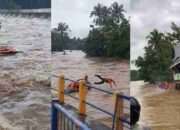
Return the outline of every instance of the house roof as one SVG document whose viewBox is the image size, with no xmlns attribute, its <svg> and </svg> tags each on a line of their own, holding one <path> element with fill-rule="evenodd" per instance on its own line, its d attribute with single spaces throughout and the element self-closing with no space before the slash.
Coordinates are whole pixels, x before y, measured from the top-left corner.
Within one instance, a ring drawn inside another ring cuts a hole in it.
<svg viewBox="0 0 180 130">
<path fill-rule="evenodd" d="M 173 61 L 171 65 L 170 64 L 170 69 L 171 69 L 177 65 L 180 64 L 180 57 L 179 57 L 174 60 Z"/>
<path fill-rule="evenodd" d="M 180 44 L 177 45 L 173 47 L 174 49 L 174 59 L 178 58 L 179 56 L 180 58 Z"/>
<path fill-rule="evenodd" d="M 173 47 L 174 49 L 174 50 L 173 54 L 174 52 L 173 57 L 172 64 L 170 65 L 170 69 L 171 69 L 175 66 L 179 64 L 180 64 L 180 44 L 177 45 Z"/>
</svg>

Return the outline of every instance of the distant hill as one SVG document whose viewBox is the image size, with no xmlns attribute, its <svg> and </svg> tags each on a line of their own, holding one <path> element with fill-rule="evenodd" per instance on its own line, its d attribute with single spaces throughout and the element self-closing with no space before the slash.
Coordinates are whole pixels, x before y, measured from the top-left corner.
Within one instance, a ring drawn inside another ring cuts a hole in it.
<svg viewBox="0 0 180 130">
<path fill-rule="evenodd" d="M 34 9 L 47 8 L 51 8 L 51 0 L 0 0 L 0 10 L 4 10 L 15 9 Z"/>
</svg>

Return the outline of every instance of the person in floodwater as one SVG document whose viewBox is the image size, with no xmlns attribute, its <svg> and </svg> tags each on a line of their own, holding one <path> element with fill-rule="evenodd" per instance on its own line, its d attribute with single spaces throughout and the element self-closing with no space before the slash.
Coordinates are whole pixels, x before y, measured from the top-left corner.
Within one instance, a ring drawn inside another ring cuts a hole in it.
<svg viewBox="0 0 180 130">
<path fill-rule="evenodd" d="M 112 88 L 112 82 L 116 88 L 117 86 L 115 82 L 112 78 L 104 78 L 99 75 L 96 74 L 95 76 L 99 78 L 100 79 L 102 80 L 99 82 L 94 82 L 94 84 L 101 84 L 106 83 L 110 84 L 110 88 Z"/>
<path fill-rule="evenodd" d="M 158 86 L 161 88 L 166 89 L 170 89 L 170 84 L 168 82 L 164 81 Z"/>
<path fill-rule="evenodd" d="M 79 83 L 77 82 L 73 82 L 69 84 L 67 90 L 66 88 L 66 93 L 70 93 L 68 94 L 72 93 L 79 92 Z M 91 84 L 90 83 L 88 80 L 88 76 L 86 75 L 83 77 L 85 78 L 79 79 L 76 81 L 85 80 L 86 85 L 87 84 Z M 90 90 L 92 88 L 89 87 L 86 89 Z"/>
</svg>

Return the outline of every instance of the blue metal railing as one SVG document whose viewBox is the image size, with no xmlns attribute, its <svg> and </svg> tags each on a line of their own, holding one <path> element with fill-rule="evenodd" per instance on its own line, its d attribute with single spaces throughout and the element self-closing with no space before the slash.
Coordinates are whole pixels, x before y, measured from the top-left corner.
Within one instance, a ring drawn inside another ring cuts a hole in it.
<svg viewBox="0 0 180 130">
<path fill-rule="evenodd" d="M 71 114 L 64 108 L 58 103 L 58 100 L 52 100 L 51 111 L 51 130 L 92 130 L 89 128 L 79 120 L 76 118 Z M 58 125 L 58 122 L 62 123 L 60 124 L 62 125 Z M 59 117 L 58 115 L 59 113 Z"/>
<path fill-rule="evenodd" d="M 130 98 L 132 97 L 121 94 L 117 94 L 116 107 L 115 106 L 114 114 L 105 110 L 100 108 L 101 107 L 96 106 L 89 102 L 85 101 L 82 101 L 86 104 L 98 110 L 107 114 L 113 118 L 113 121 L 112 130 L 114 130 L 115 126 L 115 118 L 116 118 L 115 114 L 117 110 L 117 103 L 119 98 L 117 97 L 119 97 L 125 100 L 130 101 Z M 114 95 L 114 93 L 110 91 L 94 86 L 90 84 L 85 84 L 86 87 L 91 87 L 89 88 L 95 89 L 102 92 L 112 95 Z M 130 129 L 130 121 L 126 119 L 123 117 L 119 117 L 119 121 L 120 119 L 122 123 L 123 121 L 122 125 L 127 128 Z M 74 100 L 79 100 L 79 98 L 71 95 L 67 93 L 64 92 L 64 94 L 70 97 L 76 99 Z M 78 83 L 79 82 L 71 79 L 65 78 L 63 79 L 65 80 Z M 122 107 L 130 111 L 130 107 L 124 106 L 124 105 L 120 107 Z M 52 75 L 54 77 L 58 78 L 58 76 Z M 53 88 L 51 89 L 58 91 L 57 89 Z M 85 128 L 84 130 L 86 130 Z M 122 114 L 123 116 L 123 113 Z"/>
</svg>

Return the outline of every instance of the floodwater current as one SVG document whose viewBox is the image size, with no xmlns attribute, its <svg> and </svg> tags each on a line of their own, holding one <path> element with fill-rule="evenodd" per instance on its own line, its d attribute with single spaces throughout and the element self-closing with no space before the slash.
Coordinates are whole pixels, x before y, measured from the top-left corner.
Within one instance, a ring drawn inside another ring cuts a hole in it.
<svg viewBox="0 0 180 130">
<path fill-rule="evenodd" d="M 151 127 L 152 130 L 180 130 L 180 92 L 179 92 L 176 90 L 168 90 L 160 89 L 157 85 L 151 84 L 146 83 L 142 81 L 134 81 L 132 82 L 131 83 L 131 95 L 137 98 L 141 105 L 141 112 L 140 121 L 137 123 L 140 125 L 146 125 L 150 127 Z"/>
<path fill-rule="evenodd" d="M 60 52 L 52 54 L 52 74 L 55 75 L 63 75 L 67 78 L 71 79 L 76 80 L 80 79 L 84 77 L 84 75 L 88 75 L 90 83 L 94 84 L 93 83 L 101 80 L 96 77 L 93 75 L 98 74 L 104 77 L 109 77 L 114 79 L 117 85 L 117 87 L 110 88 L 108 84 L 104 84 L 97 86 L 99 87 L 113 92 L 116 90 L 121 90 L 123 91 L 125 95 L 129 95 L 129 61 L 127 60 L 123 60 L 116 58 L 104 58 L 92 57 L 88 57 L 81 51 L 72 51 L 66 50 L 66 55 L 64 55 Z M 87 97 L 87 101 L 90 102 L 99 107 L 113 113 L 114 111 L 114 107 L 113 96 L 93 89 L 88 92 Z M 102 122 L 107 125 L 112 126 L 112 117 L 93 108 L 88 106 L 87 109 L 87 115 L 91 117 L 95 120 Z M 65 103 L 69 104 L 74 107 L 78 108 L 78 102 L 75 100 L 66 96 L 65 99 Z M 54 77 L 52 77 L 52 87 L 57 88 L 57 79 Z M 66 87 L 70 82 L 66 81 Z M 71 95 L 78 96 L 77 94 L 73 94 Z M 130 104 L 126 103 L 127 107 Z M 54 90 L 53 93 L 55 93 Z"/>
<path fill-rule="evenodd" d="M 121 90 L 127 95 L 129 95 L 129 61 L 113 58 L 106 58 L 88 57 L 81 51 L 67 51 L 67 55 L 63 55 L 62 52 L 51 54 L 50 51 L 50 19 L 32 18 L 26 18 L 10 16 L 4 16 L 0 15 L 1 28 L 0 33 L 0 44 L 4 44 L 8 46 L 13 47 L 20 52 L 15 55 L 7 56 L 0 56 L 0 130 L 50 130 L 50 88 L 50 83 L 51 67 L 52 69 L 52 74 L 57 75 L 62 74 L 69 78 L 76 80 L 83 77 L 85 74 L 88 75 L 91 83 L 99 80 L 93 75 L 99 74 L 105 77 L 109 77 L 115 79 L 118 87 L 114 87 L 111 90 L 108 85 L 104 84 L 99 86 L 110 91 Z M 88 92 L 87 102 L 88 101 L 110 112 L 114 113 L 114 107 L 113 96 L 93 90 Z M 105 114 L 90 107 L 87 107 L 87 114 L 96 120 L 101 121 L 107 125 L 112 125 L 112 118 Z M 75 107 L 79 106 L 77 102 L 70 98 L 66 97 L 66 103 Z M 52 86 L 57 88 L 57 79 L 52 77 Z M 52 68 L 51 65 L 51 56 L 52 58 Z M 130 104 L 126 103 L 124 104 L 128 105 Z M 67 87 L 68 82 L 66 84 Z"/>
<path fill-rule="evenodd" d="M 36 18 L 29 17 L 13 16 L 8 16 L 0 15 L 1 28 L 0 31 L 0 45 L 4 45 L 15 48 L 16 50 L 21 52 L 14 55 L 4 56 L 0 55 L 0 130 L 49 130 L 50 128 L 50 78 L 50 73 L 51 69 L 50 65 L 51 63 L 50 42 L 51 36 L 50 38 L 51 26 L 50 19 Z"/>
</svg>

